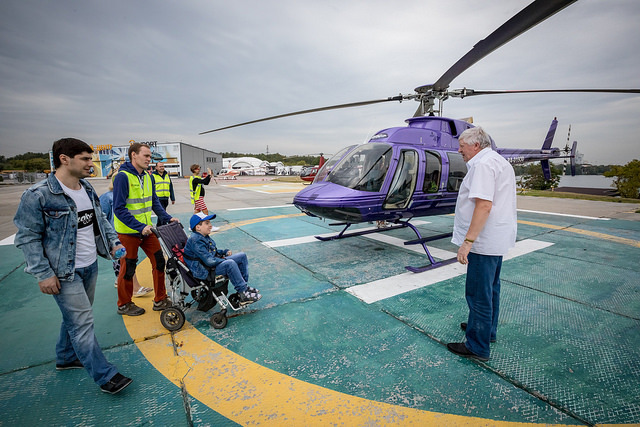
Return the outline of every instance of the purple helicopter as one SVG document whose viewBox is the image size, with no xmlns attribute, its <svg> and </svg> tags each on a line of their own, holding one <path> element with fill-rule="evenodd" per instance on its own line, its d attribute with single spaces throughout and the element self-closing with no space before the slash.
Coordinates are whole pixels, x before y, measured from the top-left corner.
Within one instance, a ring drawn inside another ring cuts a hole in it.
<svg viewBox="0 0 640 427">
<path fill-rule="evenodd" d="M 455 262 L 455 258 L 436 262 L 425 243 L 452 236 L 448 233 L 424 237 L 409 220 L 416 217 L 454 213 L 458 190 L 468 168 L 457 151 L 459 147 L 458 136 L 473 125 L 465 121 L 440 117 L 442 102 L 450 97 L 464 98 L 469 96 L 514 93 L 569 92 L 640 93 L 640 89 L 579 89 L 489 90 L 480 91 L 469 89 L 449 90 L 449 84 L 459 75 L 491 52 L 578 0 L 535 0 L 475 46 L 443 74 L 435 83 L 415 88 L 415 93 L 411 94 L 311 109 L 263 118 L 207 131 L 203 134 L 279 118 L 322 111 L 360 106 L 392 101 L 415 100 L 420 103 L 414 117 L 407 119 L 408 126 L 390 128 L 379 131 L 365 144 L 349 146 L 330 158 L 318 172 L 312 184 L 298 193 L 293 200 L 295 206 L 308 215 L 338 221 L 332 224 L 345 227 L 339 233 L 331 237 L 315 236 L 321 240 L 331 240 L 409 227 L 415 232 L 417 239 L 405 242 L 405 245 L 421 244 L 431 264 L 425 267 L 406 267 L 409 271 L 420 272 Z M 492 148 L 513 163 L 540 161 L 545 178 L 550 179 L 549 159 L 570 158 L 572 175 L 575 171 L 576 141 L 569 150 L 568 144 L 563 150 L 551 147 L 557 124 L 554 118 L 541 148 L 537 150 L 498 148 L 492 140 Z M 382 221 L 391 223 L 390 227 L 362 229 L 347 233 L 348 228 L 355 223 Z"/>
</svg>

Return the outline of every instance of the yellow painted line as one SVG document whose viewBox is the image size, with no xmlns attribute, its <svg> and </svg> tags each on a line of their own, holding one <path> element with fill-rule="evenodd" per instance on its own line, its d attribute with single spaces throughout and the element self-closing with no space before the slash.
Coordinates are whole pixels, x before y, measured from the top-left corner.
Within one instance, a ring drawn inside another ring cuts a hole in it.
<svg viewBox="0 0 640 427">
<path fill-rule="evenodd" d="M 522 224 L 535 226 L 539 227 L 565 231 L 588 236 L 623 244 L 631 246 L 640 248 L 640 242 L 635 240 L 630 239 L 612 235 L 575 228 L 542 223 L 520 220 L 518 220 L 518 223 Z"/>
<path fill-rule="evenodd" d="M 125 326 L 139 349 L 150 363 L 163 375 L 178 387 L 183 384 L 190 395 L 221 415 L 241 425 L 259 424 L 269 426 L 296 425 L 302 426 L 321 425 L 389 425 L 506 426 L 530 426 L 535 424 L 507 422 L 426 411 L 378 402 L 339 392 L 293 378 L 255 363 L 227 349 L 200 332 L 187 322 L 180 331 L 175 332 L 173 336 L 160 325 L 159 312 L 152 312 L 152 297 L 136 298 L 136 304 L 148 310 L 144 315 L 135 317 L 124 316 Z M 138 277 L 144 284 L 152 280 L 150 263 L 147 258 L 137 267 Z"/>
<path fill-rule="evenodd" d="M 188 322 L 172 336 L 161 324 L 159 312 L 152 311 L 152 294 L 146 297 L 137 298 L 135 302 L 147 311 L 144 315 L 135 317 L 124 316 L 123 320 L 128 332 L 143 355 L 159 372 L 179 388 L 183 383 L 190 395 L 225 417 L 241 425 L 259 424 L 276 426 L 287 425 L 385 425 L 400 424 L 404 425 L 499 426 L 530 426 L 539 424 L 507 422 L 426 411 L 378 402 L 346 394 L 302 381 L 267 368 L 251 361 L 227 349 L 200 332 Z M 639 242 L 605 234 L 528 221 L 517 221 L 523 224 L 574 232 L 640 247 Z M 225 225 L 222 230 L 265 221 L 296 217 L 304 214 L 294 214 L 257 218 Z M 142 283 L 152 283 L 151 263 L 146 259 L 137 267 L 138 276 Z"/>
<path fill-rule="evenodd" d="M 256 218 L 242 221 L 235 222 L 220 226 L 219 232 L 225 231 L 234 228 L 254 224 L 261 222 L 282 219 L 299 217 L 306 215 L 303 213 L 297 213 L 295 214 L 287 214 Z"/>
</svg>

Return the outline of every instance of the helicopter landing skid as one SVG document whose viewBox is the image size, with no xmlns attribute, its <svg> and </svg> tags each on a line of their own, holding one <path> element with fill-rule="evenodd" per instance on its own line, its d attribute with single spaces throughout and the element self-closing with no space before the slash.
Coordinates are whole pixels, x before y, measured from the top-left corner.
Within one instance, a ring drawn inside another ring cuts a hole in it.
<svg viewBox="0 0 640 427">
<path fill-rule="evenodd" d="M 405 266 L 407 270 L 415 273 L 419 273 L 447 265 L 456 261 L 458 259 L 454 258 L 441 261 L 436 261 L 430 253 L 426 244 L 426 242 L 437 240 L 444 238 L 451 237 L 453 233 L 447 233 L 426 237 L 422 237 L 418 229 L 407 221 L 398 221 L 390 227 L 368 229 L 345 233 L 352 223 L 335 223 L 330 225 L 334 226 L 339 225 L 344 225 L 344 228 L 336 235 L 326 237 L 324 236 L 315 236 L 315 238 L 321 241 L 328 241 L 382 232 L 410 227 L 419 239 L 404 242 L 405 245 L 421 244 L 430 262 L 428 266 L 420 267 Z"/>
<path fill-rule="evenodd" d="M 388 227 L 382 228 L 376 228 L 357 231 L 345 234 L 345 232 L 353 223 L 336 223 L 331 225 L 345 225 L 342 231 L 336 235 L 327 237 L 321 236 L 315 236 L 316 239 L 323 241 L 328 241 L 341 239 L 343 238 L 359 236 L 370 234 L 397 229 L 403 228 L 407 227 L 406 223 L 399 223 L 402 225 L 396 225 Z"/>
</svg>

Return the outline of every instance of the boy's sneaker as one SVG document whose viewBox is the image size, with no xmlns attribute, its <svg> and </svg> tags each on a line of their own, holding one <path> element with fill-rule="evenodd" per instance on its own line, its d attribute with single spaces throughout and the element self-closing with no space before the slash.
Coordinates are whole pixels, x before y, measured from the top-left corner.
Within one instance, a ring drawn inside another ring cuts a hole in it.
<svg viewBox="0 0 640 427">
<path fill-rule="evenodd" d="M 78 369 L 83 369 L 84 367 L 82 363 L 77 359 L 75 361 L 65 364 L 56 364 L 56 370 L 61 371 L 61 370 Z"/>
<path fill-rule="evenodd" d="M 109 381 L 100 387 L 103 392 L 111 394 L 115 394 L 121 391 L 132 383 L 132 379 L 124 376 L 117 372 Z"/>
<path fill-rule="evenodd" d="M 172 302 L 168 297 L 158 302 L 154 301 L 153 306 L 153 310 L 156 311 L 161 311 L 167 308 L 173 307 L 172 306 Z"/>
<path fill-rule="evenodd" d="M 141 315 L 145 313 L 145 309 L 139 307 L 132 302 L 130 302 L 118 307 L 117 311 L 119 315 L 137 316 Z"/>
<path fill-rule="evenodd" d="M 259 290 L 250 286 L 247 286 L 246 292 L 247 291 L 251 293 L 259 294 Z"/>
<path fill-rule="evenodd" d="M 240 306 L 243 306 L 251 304 L 260 300 L 262 296 L 258 293 L 248 292 L 250 291 L 246 290 L 243 292 L 239 292 L 238 295 L 238 302 Z"/>
</svg>

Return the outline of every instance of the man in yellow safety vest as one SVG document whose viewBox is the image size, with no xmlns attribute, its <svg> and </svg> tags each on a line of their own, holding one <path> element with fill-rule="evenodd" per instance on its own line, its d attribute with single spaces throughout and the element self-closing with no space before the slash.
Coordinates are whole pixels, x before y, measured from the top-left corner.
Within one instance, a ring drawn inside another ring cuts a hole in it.
<svg viewBox="0 0 640 427">
<path fill-rule="evenodd" d="M 169 174 L 165 169 L 165 166 L 163 162 L 158 162 L 152 175 L 155 185 L 155 191 L 160 203 L 165 210 L 167 209 L 169 203 L 169 199 L 171 199 L 172 204 L 175 204 L 175 198 L 173 186 Z M 158 219 L 157 226 L 165 224 L 159 217 Z"/>
<path fill-rule="evenodd" d="M 136 269 L 138 249 L 141 247 L 150 260 L 153 271 L 153 282 L 155 294 L 153 306 L 153 311 L 161 311 L 172 306 L 172 302 L 167 295 L 165 285 L 165 262 L 159 241 L 151 231 L 152 225 L 151 216 L 154 211 L 159 219 L 166 222 L 179 220 L 170 216 L 161 205 L 156 194 L 151 176 L 146 172 L 151 160 L 151 151 L 148 146 L 138 143 L 132 143 L 128 151 L 130 161 L 123 164 L 113 182 L 113 197 L 114 227 L 122 244 L 126 250 L 126 255 L 121 259 L 120 272 L 118 279 L 118 313 L 122 315 L 137 316 L 142 314 L 146 311 L 132 302 L 133 284 L 133 278 Z"/>
</svg>

